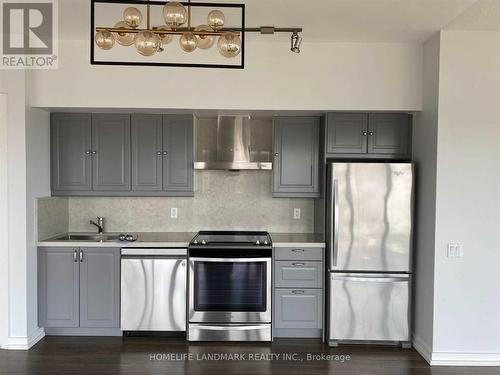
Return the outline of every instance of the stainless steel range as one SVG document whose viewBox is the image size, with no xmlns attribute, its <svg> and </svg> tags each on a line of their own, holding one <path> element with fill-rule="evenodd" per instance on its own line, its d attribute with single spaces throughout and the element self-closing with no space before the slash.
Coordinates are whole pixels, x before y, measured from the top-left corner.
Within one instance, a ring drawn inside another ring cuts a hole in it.
<svg viewBox="0 0 500 375">
<path fill-rule="evenodd" d="M 188 316 L 189 320 L 188 341 L 271 341 L 271 295 L 272 243 L 268 232 L 241 232 L 201 231 L 193 239 L 189 247 L 189 307 Z"/>
</svg>

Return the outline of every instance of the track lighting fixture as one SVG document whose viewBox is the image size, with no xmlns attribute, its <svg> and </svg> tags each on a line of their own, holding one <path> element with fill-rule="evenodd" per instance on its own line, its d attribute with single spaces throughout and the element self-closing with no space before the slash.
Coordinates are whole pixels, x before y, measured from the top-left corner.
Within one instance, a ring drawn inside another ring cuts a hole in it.
<svg viewBox="0 0 500 375">
<path fill-rule="evenodd" d="M 295 53 L 300 53 L 300 48 L 302 41 L 302 37 L 301 37 L 297 34 L 299 33 L 295 31 L 292 33 L 291 40 L 291 46 L 290 50 Z"/>
</svg>

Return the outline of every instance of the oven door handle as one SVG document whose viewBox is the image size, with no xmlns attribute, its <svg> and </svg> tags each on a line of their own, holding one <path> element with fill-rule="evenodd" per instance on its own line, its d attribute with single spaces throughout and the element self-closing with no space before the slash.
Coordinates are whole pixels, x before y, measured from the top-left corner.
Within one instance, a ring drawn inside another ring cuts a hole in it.
<svg viewBox="0 0 500 375">
<path fill-rule="evenodd" d="M 266 262 L 271 261 L 271 257 L 250 258 L 219 258 L 197 257 L 190 257 L 190 261 L 194 261 L 213 262 Z"/>
</svg>

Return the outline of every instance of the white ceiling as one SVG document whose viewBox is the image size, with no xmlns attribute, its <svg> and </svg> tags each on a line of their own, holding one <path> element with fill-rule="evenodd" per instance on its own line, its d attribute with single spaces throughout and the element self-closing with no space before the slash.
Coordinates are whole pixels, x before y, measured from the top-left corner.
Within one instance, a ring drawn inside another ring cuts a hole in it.
<svg viewBox="0 0 500 375">
<path fill-rule="evenodd" d="M 302 26 L 304 30 L 303 37 L 309 41 L 326 42 L 330 41 L 345 42 L 421 42 L 427 39 L 435 32 L 443 28 L 478 0 L 246 0 L 214 0 L 219 2 L 246 3 L 246 21 L 248 27 L 266 25 L 273 25 L 278 27 L 295 26 Z M 59 0 L 60 17 L 59 15 L 60 38 L 65 39 L 87 39 L 90 31 L 90 0 Z M 264 38 L 276 38 L 276 36 L 267 36 Z M 280 37 L 289 39 L 288 35 Z"/>
<path fill-rule="evenodd" d="M 479 0 L 464 12 L 452 21 L 445 29 L 473 30 L 500 30 L 500 0 Z"/>
</svg>

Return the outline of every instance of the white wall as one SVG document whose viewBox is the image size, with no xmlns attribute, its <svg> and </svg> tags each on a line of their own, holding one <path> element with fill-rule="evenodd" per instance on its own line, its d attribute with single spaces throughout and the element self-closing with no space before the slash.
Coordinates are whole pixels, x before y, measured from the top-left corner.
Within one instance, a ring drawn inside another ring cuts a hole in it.
<svg viewBox="0 0 500 375">
<path fill-rule="evenodd" d="M 34 337 L 38 335 L 37 302 L 37 253 L 36 242 L 38 238 L 36 231 L 37 224 L 36 205 L 36 198 L 50 196 L 50 113 L 44 110 L 32 108 L 27 108 L 26 113 L 26 170 L 27 178 L 26 183 L 27 188 L 26 193 L 27 247 L 27 326 L 28 337 Z"/>
<path fill-rule="evenodd" d="M 247 43 L 246 66 L 245 70 L 205 69 L 159 67 L 90 66 L 89 41 L 69 41 L 60 42 L 59 70 L 34 71 L 30 89 L 31 105 L 35 107 L 88 107 L 196 109 L 293 110 L 419 110 L 421 106 L 421 46 L 417 44 L 363 43 L 304 43 L 301 54 L 290 53 L 288 43 Z"/>
<path fill-rule="evenodd" d="M 416 164 L 415 236 L 414 299 L 414 343 L 429 358 L 432 351 L 433 332 L 434 278 L 435 224 L 436 208 L 436 172 L 438 116 L 439 100 L 439 69 L 440 47 L 440 33 L 436 34 L 423 45 L 423 103 L 422 112 L 417 114 L 414 129 L 413 145 L 414 153 L 414 160 Z"/>
<path fill-rule="evenodd" d="M 24 347 L 27 341 L 27 283 L 26 266 L 27 262 L 26 245 L 26 178 L 25 107 L 26 103 L 25 96 L 25 72 L 19 71 L 2 72 L 0 76 L 0 91 L 7 93 L 7 141 L 8 163 L 7 167 L 8 199 L 8 255 L 7 260 L 9 269 L 8 273 L 9 315 L 9 332 L 8 347 Z"/>
<path fill-rule="evenodd" d="M 441 38 L 439 121 L 437 164 L 435 278 L 435 288 L 433 362 L 438 363 L 441 358 L 445 362 L 451 358 L 472 362 L 479 360 L 500 364 L 500 166 L 500 33 L 491 31 L 443 31 Z M 457 241 L 463 244 L 464 256 L 461 260 L 446 258 L 447 242 Z"/>
<path fill-rule="evenodd" d="M 8 166 L 7 161 L 7 95 L 0 92 L 0 260 L 0 348 L 5 347 L 8 341 L 8 280 L 8 236 L 9 232 L 8 227 L 9 218 L 8 209 L 8 189 L 7 170 Z"/>
</svg>

